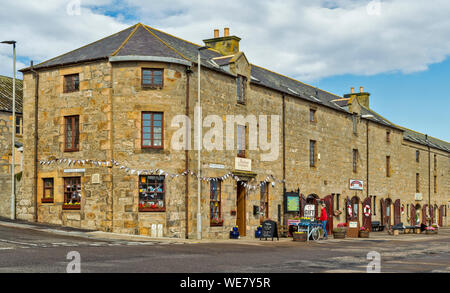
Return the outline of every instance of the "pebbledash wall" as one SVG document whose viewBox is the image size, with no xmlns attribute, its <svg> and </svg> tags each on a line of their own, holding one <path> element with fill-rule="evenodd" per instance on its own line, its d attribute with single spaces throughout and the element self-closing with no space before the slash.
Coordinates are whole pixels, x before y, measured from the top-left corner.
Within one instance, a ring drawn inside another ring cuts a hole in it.
<svg viewBox="0 0 450 293">
<path fill-rule="evenodd" d="M 246 105 L 236 103 L 236 77 L 205 68 L 202 72 L 202 117 L 210 114 L 222 117 L 225 125 L 226 115 L 280 115 L 285 122 L 283 139 L 283 124 L 280 123 L 279 157 L 276 161 L 264 162 L 260 160 L 261 151 L 247 151 L 247 158 L 252 160 L 252 171 L 246 173 L 235 169 L 236 151 L 202 151 L 202 176 L 214 177 L 234 172 L 244 180 L 255 178 L 258 183 L 272 175 L 286 181 L 285 186 L 288 191 L 299 189 L 305 197 L 313 193 L 320 198 L 334 194 L 334 209 L 338 207 L 343 213 L 333 218 L 334 226 L 345 221 L 345 199 L 358 196 L 361 202 L 368 196 L 376 196 L 373 220 L 382 220 L 379 199 L 399 200 L 406 207 L 401 219 L 406 224 L 410 223 L 406 205 L 428 204 L 428 172 L 438 176 L 438 189 L 436 194 L 431 186 L 430 201 L 433 206 L 445 206 L 445 212 L 450 199 L 449 154 L 431 147 L 431 165 L 428 171 L 428 148 L 404 140 L 402 129 L 389 127 L 363 118 L 358 118 L 356 135 L 353 129 L 353 119 L 351 114 L 285 94 L 250 82 L 249 64 L 244 59 L 235 72 L 247 77 Z M 186 113 L 186 101 L 189 97 L 189 116 L 194 122 L 194 111 L 197 94 L 197 66 L 188 74 L 184 65 L 156 62 L 112 62 L 102 61 L 39 70 L 38 161 L 58 158 L 107 160 L 115 160 L 137 169 L 161 169 L 173 173 L 180 173 L 186 170 L 186 151 L 173 149 L 170 144 L 172 136 L 178 128 L 171 126 L 172 117 Z M 113 232 L 146 235 L 155 235 L 152 229 L 162 224 L 164 237 L 195 238 L 197 221 L 197 179 L 191 176 L 165 179 L 165 212 L 139 212 L 139 177 L 116 167 L 103 167 L 83 166 L 84 172 L 66 173 L 73 168 L 55 164 L 41 165 L 35 161 L 34 143 L 35 135 L 35 76 L 30 72 L 24 72 L 24 167 L 22 192 L 17 197 L 17 217 L 21 219 Z M 204 238 L 227 238 L 232 227 L 236 225 L 237 183 L 229 178 L 222 183 L 221 195 L 223 226 L 211 227 L 209 219 L 210 184 L 202 181 L 201 198 L 202 232 Z M 143 111 L 164 112 L 164 150 L 146 150 L 141 148 L 141 115 Z M 64 192 L 64 177 L 81 176 L 82 197 L 81 210 L 63 210 Z M 80 115 L 80 151 L 70 153 L 64 152 L 64 116 Z M 254 238 L 254 231 L 260 223 L 260 217 L 253 214 L 253 206 L 260 206 L 260 191 L 246 191 L 245 200 L 245 234 Z M 269 185 L 269 218 L 283 220 L 283 184 Z M 160 89 L 142 89 L 141 84 L 141 68 L 164 68 L 164 87 Z M 80 73 L 80 92 L 63 93 L 63 75 Z M 55 194 L 54 203 L 42 203 L 43 178 L 54 178 Z M 309 151 L 310 139 L 317 142 L 317 165 L 310 168 Z M 197 170 L 197 151 L 188 151 L 188 170 Z M 349 179 L 364 180 L 364 191 L 349 190 Z M 416 201 L 416 173 L 420 173 L 422 201 Z M 367 132 L 369 136 L 369 195 L 367 191 Z M 357 172 L 353 171 L 352 156 L 353 148 L 358 150 Z M 391 177 L 386 177 L 386 155 L 391 157 Z M 309 122 L 310 109 L 316 109 L 316 122 Z M 100 183 L 93 184 L 92 174 L 100 174 Z M 359 113 L 360 109 L 356 98 L 352 110 Z M 420 163 L 416 163 L 416 149 L 421 151 Z M 434 170 L 433 157 L 436 153 L 438 171 Z M 362 222 L 362 208 L 360 203 L 359 217 Z M 390 129 L 390 143 L 385 139 Z M 224 169 L 210 168 L 222 164 Z M 448 219 L 446 215 L 443 222 L 448 226 Z M 33 174 L 36 163 L 38 172 Z M 282 215 L 278 214 L 280 204 Z"/>
</svg>

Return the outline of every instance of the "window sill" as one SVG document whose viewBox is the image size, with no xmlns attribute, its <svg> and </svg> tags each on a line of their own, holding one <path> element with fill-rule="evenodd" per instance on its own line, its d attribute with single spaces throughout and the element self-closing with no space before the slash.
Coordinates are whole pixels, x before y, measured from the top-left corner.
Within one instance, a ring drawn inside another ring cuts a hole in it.
<svg viewBox="0 0 450 293">
<path fill-rule="evenodd" d="M 64 210 L 81 210 L 81 206 L 79 205 L 63 205 L 62 208 Z"/>
<path fill-rule="evenodd" d="M 54 199 L 46 199 L 42 198 L 41 201 L 41 203 L 54 203 Z"/>
<path fill-rule="evenodd" d="M 210 223 L 210 227 L 223 227 L 224 226 L 223 223 Z"/>
<path fill-rule="evenodd" d="M 64 152 L 78 152 L 81 150 L 77 149 L 72 149 L 74 150 L 69 149 L 65 149 Z"/>
<path fill-rule="evenodd" d="M 166 211 L 165 208 L 139 208 L 139 212 L 164 212 Z"/>
<path fill-rule="evenodd" d="M 246 102 L 241 101 L 237 101 L 238 106 L 239 105 L 241 105 L 245 106 L 246 104 Z"/>
<path fill-rule="evenodd" d="M 163 86 L 158 86 L 154 85 L 156 86 L 143 86 L 141 87 L 143 91 L 144 90 L 162 90 L 163 88 Z"/>
</svg>

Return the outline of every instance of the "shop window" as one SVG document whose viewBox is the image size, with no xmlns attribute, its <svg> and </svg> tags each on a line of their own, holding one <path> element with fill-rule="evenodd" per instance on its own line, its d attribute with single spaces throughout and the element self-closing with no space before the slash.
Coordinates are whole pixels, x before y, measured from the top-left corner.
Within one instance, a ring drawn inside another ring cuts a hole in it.
<svg viewBox="0 0 450 293">
<path fill-rule="evenodd" d="M 246 79 L 244 76 L 238 75 L 236 80 L 237 94 L 237 102 L 241 104 L 245 104 L 246 100 L 246 95 L 245 91 L 246 87 L 245 85 L 246 83 Z"/>
<path fill-rule="evenodd" d="M 139 176 L 139 212 L 165 212 L 165 176 L 145 175 L 147 176 Z"/>
<path fill-rule="evenodd" d="M 81 177 L 72 177 L 68 178 L 64 178 L 64 200 L 63 209 L 66 210 L 80 210 L 81 204 Z"/>
<path fill-rule="evenodd" d="M 314 123 L 318 121 L 317 120 L 316 114 L 317 110 L 315 109 L 310 109 L 310 114 L 309 119 L 310 117 L 310 122 Z"/>
<path fill-rule="evenodd" d="M 312 140 L 310 140 L 310 167 L 316 167 L 317 162 L 316 157 L 317 157 L 316 152 L 317 144 L 316 146 L 316 141 Z"/>
<path fill-rule="evenodd" d="M 42 203 L 53 203 L 54 201 L 54 182 L 53 178 L 44 178 L 43 181 L 43 196 L 41 200 Z"/>
<path fill-rule="evenodd" d="M 238 151 L 237 156 L 240 157 L 245 158 L 246 156 L 246 126 L 242 125 L 237 125 L 237 143 Z"/>
<path fill-rule="evenodd" d="M 66 116 L 65 119 L 65 150 L 66 152 L 70 152 L 79 151 L 79 116 Z"/>
<path fill-rule="evenodd" d="M 358 159 L 358 151 L 357 149 L 353 149 L 353 172 L 356 173 L 357 173 Z"/>
<path fill-rule="evenodd" d="M 22 116 L 16 116 L 15 131 L 16 134 L 18 135 L 22 135 L 23 133 L 23 120 Z"/>
<path fill-rule="evenodd" d="M 142 118 L 141 127 L 142 131 L 141 142 L 141 148 L 150 148 L 163 149 L 163 137 L 164 131 L 163 122 L 163 113 L 157 112 L 142 112 Z"/>
<path fill-rule="evenodd" d="M 73 74 L 69 75 L 65 75 L 64 78 L 64 93 L 68 93 L 75 92 L 79 91 L 79 74 Z"/>
<path fill-rule="evenodd" d="M 142 87 L 145 88 L 162 88 L 163 86 L 163 76 L 164 70 L 162 69 L 142 69 Z"/>
<path fill-rule="evenodd" d="M 213 226 L 223 226 L 223 221 L 221 207 L 221 183 L 223 183 L 219 180 L 214 180 L 210 181 L 210 225 Z"/>
<path fill-rule="evenodd" d="M 260 189 L 260 223 L 269 218 L 269 184 L 266 182 L 262 182 Z"/>
<path fill-rule="evenodd" d="M 386 177 L 391 177 L 391 158 L 390 156 L 386 156 Z"/>
<path fill-rule="evenodd" d="M 420 174 L 418 173 L 416 173 L 416 193 L 420 193 Z"/>
</svg>

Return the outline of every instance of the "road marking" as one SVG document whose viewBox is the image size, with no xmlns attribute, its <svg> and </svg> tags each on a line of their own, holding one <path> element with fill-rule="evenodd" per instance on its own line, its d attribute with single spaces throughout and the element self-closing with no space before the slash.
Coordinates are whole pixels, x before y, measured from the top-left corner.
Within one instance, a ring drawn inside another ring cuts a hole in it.
<svg viewBox="0 0 450 293">
<path fill-rule="evenodd" d="M 34 246 L 35 247 L 39 245 L 32 243 L 21 242 L 9 240 L 4 239 L 0 239 L 1 242 L 9 243 L 11 244 L 26 245 Z"/>
</svg>

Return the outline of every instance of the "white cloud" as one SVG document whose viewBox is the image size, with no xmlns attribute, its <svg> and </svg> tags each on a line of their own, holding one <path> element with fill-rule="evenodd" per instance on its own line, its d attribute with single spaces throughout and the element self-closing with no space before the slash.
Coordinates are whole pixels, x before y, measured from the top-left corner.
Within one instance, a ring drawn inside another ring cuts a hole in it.
<svg viewBox="0 0 450 293">
<path fill-rule="evenodd" d="M 426 70 L 430 64 L 443 61 L 450 53 L 450 21 L 448 17 L 450 1 L 442 0 L 429 1 L 419 0 L 388 0 L 380 2 L 380 13 L 368 13 L 369 0 L 273 0 L 220 1 L 216 0 L 178 0 L 164 1 L 130 0 L 119 2 L 111 0 L 80 0 L 83 5 L 80 16 L 67 16 L 66 6 L 70 1 L 49 0 L 44 2 L 24 0 L 4 3 L 0 12 L 0 27 L 8 29 L 2 31 L 0 39 L 18 39 L 18 54 L 39 61 L 51 58 L 116 32 L 131 24 L 124 24 L 124 15 L 134 14 L 141 22 L 191 41 L 201 44 L 203 39 L 212 37 L 214 28 L 230 27 L 232 33 L 242 38 L 241 47 L 251 62 L 306 81 L 313 81 L 324 77 L 345 74 L 369 75 L 397 71 L 408 73 Z M 9 54 L 8 48 L 0 48 L 0 74 L 10 72 L 9 68 L 5 69 L 5 55 Z M 113 17 L 104 15 L 108 10 L 120 15 Z M 100 9 L 93 9 L 95 4 L 105 5 Z"/>
</svg>

